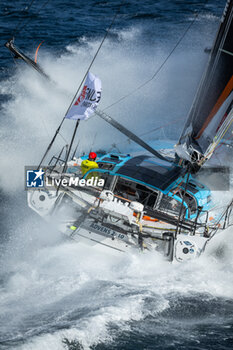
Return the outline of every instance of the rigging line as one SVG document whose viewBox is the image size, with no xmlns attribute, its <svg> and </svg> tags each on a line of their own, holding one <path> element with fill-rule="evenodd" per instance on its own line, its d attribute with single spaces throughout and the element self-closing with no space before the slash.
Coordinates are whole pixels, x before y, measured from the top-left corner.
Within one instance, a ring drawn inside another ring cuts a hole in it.
<svg viewBox="0 0 233 350">
<path fill-rule="evenodd" d="M 119 99 L 104 109 L 102 110 L 104 111 L 108 109 L 125 99 L 132 95 L 139 90 L 152 81 L 158 74 L 162 69 L 168 60 L 179 45 L 186 35 L 196 20 L 199 15 L 200 11 L 194 15 L 194 19 L 191 22 L 187 27 L 183 34 L 181 36 L 172 49 L 165 59 L 155 72 L 153 75 L 153 76 L 133 90 L 129 93 Z M 205 7 L 208 1 L 209 0 L 206 0 L 205 4 L 204 4 L 203 8 Z"/>
<path fill-rule="evenodd" d="M 149 134 L 153 132 L 157 131 L 161 129 L 164 129 L 165 127 L 176 123 L 177 121 L 184 120 L 183 116 L 182 118 L 178 118 L 169 123 L 163 125 L 159 127 L 153 129 L 144 133 L 140 134 L 139 137 L 141 137 Z M 126 143 L 129 139 L 126 140 L 122 142 L 114 143 L 114 146 L 117 147 L 117 145 Z"/>
<path fill-rule="evenodd" d="M 120 10 L 120 5 L 117 12 L 116 10 L 116 12 L 111 23 L 102 40 L 86 72 L 81 83 L 80 84 L 78 89 L 63 119 L 61 124 L 62 124 L 68 112 L 76 98 L 81 87 L 87 75 L 97 56 L 109 32 Z M 72 149 L 73 143 L 75 139 L 76 133 L 80 123 L 80 119 L 77 119 L 75 127 L 69 146 L 66 156 L 65 162 L 61 173 L 61 181 L 57 188 L 56 195 L 57 196 L 62 182 L 63 176 L 63 175 L 66 171 L 67 167 L 67 165 L 70 155 Z"/>
<path fill-rule="evenodd" d="M 173 121 L 158 127 L 144 133 L 138 136 L 141 136 L 139 137 L 144 136 L 153 132 L 157 131 L 166 127 L 167 126 L 174 124 L 178 121 L 182 120 L 186 120 L 185 119 L 183 116 L 182 118 L 178 118 L 174 120 Z"/>
<path fill-rule="evenodd" d="M 182 224 L 185 218 L 187 209 L 186 209 L 184 205 L 185 201 L 185 196 L 187 191 L 189 179 L 191 174 L 191 169 L 190 165 L 187 166 L 187 170 L 186 172 L 187 176 L 185 184 L 184 191 L 182 198 L 182 200 L 179 213 L 178 220 L 176 227 L 175 234 L 175 238 L 177 238 L 178 231 L 181 230 Z M 184 213 L 183 211 L 184 209 Z M 183 214 L 183 218 L 182 216 Z"/>
<path fill-rule="evenodd" d="M 19 12 L 28 11 L 31 7 L 33 3 L 35 0 L 32 0 L 30 4 L 29 5 L 24 7 L 23 9 L 19 10 Z M 9 15 L 17 13 L 18 11 L 15 10 L 15 11 L 8 12 L 4 14 L 1 15 L 5 16 L 9 16 Z M 16 27 L 17 28 L 18 26 L 22 21 L 21 22 L 21 19 Z"/>
<path fill-rule="evenodd" d="M 32 0 L 30 4 L 28 5 L 30 6 L 26 6 L 24 9 L 24 11 L 29 11 L 29 10 L 34 2 L 36 0 Z"/>
<path fill-rule="evenodd" d="M 94 56 L 83 78 L 77 90 L 75 95 L 72 100 L 67 111 L 65 115 L 66 116 L 74 101 L 85 79 L 95 60 L 103 44 L 109 33 L 109 32 L 113 25 L 118 15 L 123 1 L 122 1 L 112 20 L 112 21 L 105 34 Z"/>
<path fill-rule="evenodd" d="M 30 4 L 23 9 L 23 11 L 29 11 L 33 4 L 35 0 L 32 0 Z M 22 23 L 26 20 L 25 19 L 24 17 L 23 19 L 19 21 L 13 33 L 17 31 L 21 23 Z M 13 37 L 13 34 L 12 35 Z"/>
<path fill-rule="evenodd" d="M 45 152 L 38 167 L 38 170 L 47 155 L 55 140 L 57 136 L 57 135 L 60 131 L 62 125 L 76 97 L 83 83 L 97 56 L 104 42 L 108 35 L 108 34 L 114 23 L 118 14 L 119 14 L 120 9 L 124 0 L 122 0 L 119 7 L 114 16 L 111 23 L 106 32 L 94 56 L 78 88 L 66 112 L 52 139 Z M 50 0 L 46 1 L 48 2 Z"/>
<path fill-rule="evenodd" d="M 223 145 L 228 146 L 230 146 L 226 143 L 223 142 L 217 146 L 215 150 L 215 151 L 223 146 Z M 233 133 L 231 136 L 226 139 L 226 141 L 228 141 L 232 139 L 233 137 Z"/>
<path fill-rule="evenodd" d="M 229 209 L 230 211 L 230 216 L 231 214 L 233 203 L 233 199 L 228 205 L 224 212 L 222 213 L 220 217 L 215 224 L 213 229 L 212 229 L 211 233 L 209 237 L 205 243 L 204 248 L 203 246 L 203 250 L 205 249 L 207 244 L 215 235 L 218 231 L 221 226 L 219 226 L 221 221 L 224 217 L 224 216 L 229 215 Z M 228 225 L 227 227 L 231 226 L 232 225 Z M 225 216 L 225 220 L 227 219 Z M 229 220 L 229 217 L 228 218 Z"/>
<path fill-rule="evenodd" d="M 32 19 L 33 18 L 30 18 L 26 21 L 26 23 L 24 18 L 21 22 L 23 25 L 20 28 L 19 24 L 12 34 L 12 36 L 16 36 L 15 35 L 20 33 L 28 24 Z M 39 8 L 37 12 L 35 12 L 35 15 L 38 15 L 43 8 L 50 2 L 50 0 L 46 0 L 48 1 L 45 1 L 43 5 Z M 23 22 L 25 22 L 24 25 Z"/>
<path fill-rule="evenodd" d="M 222 139 L 225 135 L 233 122 L 233 119 L 232 119 L 227 127 L 225 131 L 224 130 L 220 136 L 220 140 L 219 138 L 215 143 L 214 141 L 210 150 L 207 154 L 202 160 L 201 163 L 203 164 L 204 161 L 209 159 L 207 158 L 210 157 L 211 154 L 213 154 L 216 148 L 219 144 Z"/>
<path fill-rule="evenodd" d="M 179 45 L 190 29 L 191 27 L 195 22 L 200 12 L 200 11 L 195 14 L 194 18 L 188 26 L 175 45 L 166 58 L 153 75 L 152 77 L 138 87 L 128 94 L 124 96 L 112 104 L 103 109 L 103 111 L 104 111 L 109 108 L 116 104 L 135 93 L 135 92 L 139 90 L 153 80 L 162 69 L 163 67 L 176 49 Z M 77 94 L 79 92 L 77 92 L 72 101 L 66 113 L 67 114 L 70 108 L 74 101 Z M 78 90 L 79 91 L 80 88 L 90 68 L 91 67 L 89 67 L 83 79 Z M 119 8 L 113 19 L 113 23 L 119 11 L 122 4 L 123 3 L 121 3 Z M 104 41 L 109 31 L 110 30 L 108 30 L 103 40 Z M 209 0 L 206 0 L 204 6 L 205 7 L 208 1 Z M 91 66 L 94 61 L 95 57 L 94 57 L 93 62 L 92 61 L 90 66 Z M 61 123 L 62 124 L 65 118 L 65 116 Z M 112 23 L 109 28 L 110 29 L 112 25 Z M 101 47 L 103 42 L 102 42 L 100 46 Z M 98 52 L 100 48 L 96 51 Z"/>
<path fill-rule="evenodd" d="M 66 144 L 70 144 L 69 143 L 61 133 L 60 132 L 58 133 L 60 137 L 64 140 Z"/>
</svg>

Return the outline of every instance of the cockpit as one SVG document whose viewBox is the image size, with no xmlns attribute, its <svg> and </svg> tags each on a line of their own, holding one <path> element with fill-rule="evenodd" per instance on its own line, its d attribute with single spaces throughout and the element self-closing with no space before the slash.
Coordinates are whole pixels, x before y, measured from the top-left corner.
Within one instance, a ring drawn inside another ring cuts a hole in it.
<svg viewBox="0 0 233 350">
<path fill-rule="evenodd" d="M 171 162 L 162 160 L 144 155 L 135 157 L 107 154 L 98 161 L 99 168 L 98 173 L 105 181 L 104 189 L 111 190 L 117 198 L 123 201 L 136 201 L 143 204 L 145 211 L 154 212 L 165 212 L 173 216 L 178 217 L 183 202 L 186 218 L 195 217 L 198 209 L 198 203 L 196 197 L 199 187 L 197 188 L 196 183 L 191 181 L 188 185 L 186 194 L 184 189 L 183 178 L 186 170 Z M 92 176 L 90 172 L 88 176 Z"/>
</svg>

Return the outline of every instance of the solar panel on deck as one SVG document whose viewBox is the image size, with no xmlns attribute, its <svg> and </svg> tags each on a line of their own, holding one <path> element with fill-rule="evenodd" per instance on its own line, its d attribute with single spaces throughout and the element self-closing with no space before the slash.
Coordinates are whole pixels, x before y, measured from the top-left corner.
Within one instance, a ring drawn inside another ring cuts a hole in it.
<svg viewBox="0 0 233 350">
<path fill-rule="evenodd" d="M 184 169 L 172 163 L 166 161 L 162 161 L 156 157 L 142 156 L 138 156 L 129 160 L 118 170 L 118 174 L 121 175 L 127 176 L 136 180 L 141 181 L 147 184 L 158 188 L 164 190 L 174 181 L 179 177 L 183 175 L 185 171 Z"/>
</svg>

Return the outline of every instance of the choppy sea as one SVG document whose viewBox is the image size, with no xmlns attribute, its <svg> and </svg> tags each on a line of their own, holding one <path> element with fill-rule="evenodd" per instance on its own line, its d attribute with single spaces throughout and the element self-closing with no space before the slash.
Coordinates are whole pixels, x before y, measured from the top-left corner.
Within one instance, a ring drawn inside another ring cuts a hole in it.
<svg viewBox="0 0 233 350">
<path fill-rule="evenodd" d="M 103 350 L 214 350 L 233 349 L 233 231 L 227 231 L 210 244 L 204 256 L 187 264 L 171 265 L 158 256 L 147 254 L 123 255 L 117 258 L 103 255 L 92 249 L 66 240 L 50 225 L 45 223 L 27 207 L 24 186 L 24 166 L 38 164 L 56 128 L 60 122 L 115 13 L 119 10 L 119 14 L 93 65 L 91 71 L 102 79 L 103 93 L 100 107 L 149 142 L 174 142 L 178 139 L 208 58 L 205 48 L 211 48 L 225 4 L 225 0 L 166 0 L 124 0 L 96 0 L 10 1 L 2 0 L 0 4 L 0 62 L 0 102 L 1 106 L 0 125 L 0 199 L 1 203 L 0 254 L 0 349 L 31 350 L 78 350 L 82 349 Z M 99 149 L 116 150 L 129 153 L 135 146 L 96 117 L 83 123 L 78 131 L 78 153 Z M 32 58 L 39 43 L 43 42 L 38 54 L 38 62 L 51 77 L 52 82 L 47 82 L 29 67 L 19 60 L 14 60 L 3 44 L 15 35 L 15 45 Z M 54 146 L 55 154 L 70 137 L 72 123 L 66 122 Z M 198 12 L 198 17 L 158 74 L 154 74 L 171 52 Z M 223 194 L 218 193 L 220 201 Z"/>
</svg>

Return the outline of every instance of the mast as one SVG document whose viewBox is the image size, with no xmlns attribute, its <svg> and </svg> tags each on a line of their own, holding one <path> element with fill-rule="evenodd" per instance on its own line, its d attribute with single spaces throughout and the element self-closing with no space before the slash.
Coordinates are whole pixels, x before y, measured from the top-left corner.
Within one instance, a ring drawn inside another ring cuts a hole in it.
<svg viewBox="0 0 233 350">
<path fill-rule="evenodd" d="M 181 135 L 177 149 L 177 155 L 181 158 L 185 158 L 184 153 L 190 162 L 202 164 L 210 155 L 209 150 L 215 139 L 221 134 L 223 135 L 229 129 L 230 125 L 233 96 L 233 0 L 228 0 L 226 4 L 218 31 L 209 59 L 207 66 L 202 78 L 195 98 L 190 111 L 183 131 Z"/>
<path fill-rule="evenodd" d="M 119 12 L 120 12 L 121 4 L 118 9 L 114 15 L 110 24 L 104 36 L 101 41 L 99 46 L 94 56 L 91 61 L 87 70 L 70 104 L 67 110 L 56 131 L 52 140 L 46 150 L 38 167 L 39 168 L 43 162 L 46 157 L 56 138 L 73 104 L 81 88 L 81 87 L 89 73 L 91 68 L 105 41 L 109 33 L 109 32 L 113 25 L 116 19 Z M 79 124 L 77 121 L 76 125 L 74 133 L 73 132 L 72 142 L 73 144 L 74 138 Z M 67 164 L 68 159 L 68 157 L 66 162 Z M 71 148 L 70 146 L 70 150 L 71 152 Z"/>
</svg>

